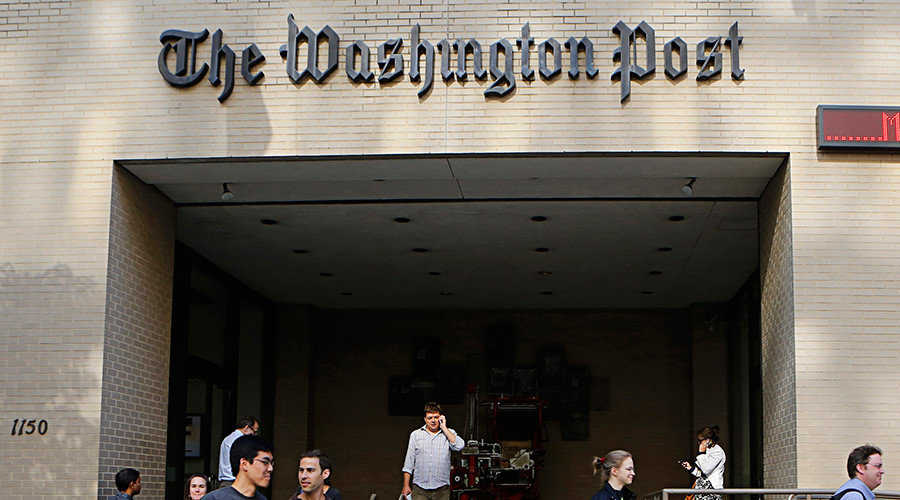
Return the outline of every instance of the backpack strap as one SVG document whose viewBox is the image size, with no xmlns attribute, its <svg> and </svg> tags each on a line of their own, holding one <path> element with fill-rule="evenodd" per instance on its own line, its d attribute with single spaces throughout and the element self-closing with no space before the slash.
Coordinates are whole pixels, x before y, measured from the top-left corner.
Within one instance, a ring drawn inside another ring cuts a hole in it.
<svg viewBox="0 0 900 500">
<path fill-rule="evenodd" d="M 863 492 L 857 489 L 846 489 L 834 495 L 829 499 L 832 500 L 839 500 L 846 494 L 852 492 L 856 492 L 860 494 L 863 500 L 867 499 Z"/>
</svg>

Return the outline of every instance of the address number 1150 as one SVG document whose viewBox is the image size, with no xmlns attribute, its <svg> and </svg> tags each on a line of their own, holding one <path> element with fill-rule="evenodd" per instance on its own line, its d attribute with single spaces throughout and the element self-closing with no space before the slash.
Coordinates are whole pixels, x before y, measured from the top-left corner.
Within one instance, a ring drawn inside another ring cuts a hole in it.
<svg viewBox="0 0 900 500">
<path fill-rule="evenodd" d="M 36 432 L 40 435 L 46 435 L 48 428 L 48 422 L 43 419 L 39 421 L 35 419 L 25 420 L 27 419 L 14 419 L 10 436 L 32 435 Z"/>
</svg>

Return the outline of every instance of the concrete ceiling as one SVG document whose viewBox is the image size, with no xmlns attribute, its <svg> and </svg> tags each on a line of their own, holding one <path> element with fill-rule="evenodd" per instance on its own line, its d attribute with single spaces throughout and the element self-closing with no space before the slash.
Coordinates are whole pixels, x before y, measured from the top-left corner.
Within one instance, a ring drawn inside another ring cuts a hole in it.
<svg viewBox="0 0 900 500">
<path fill-rule="evenodd" d="M 306 304 L 322 308 L 457 309 L 565 309 L 686 307 L 692 303 L 727 301 L 757 267 L 757 199 L 785 157 L 778 154 L 726 155 L 545 154 L 524 156 L 494 155 L 125 161 L 119 163 L 146 182 L 157 187 L 178 205 L 178 239 L 240 280 L 276 302 Z M 685 196 L 679 189 L 690 177 L 697 177 L 692 196 Z M 220 200 L 224 181 L 236 197 L 227 203 Z"/>
</svg>

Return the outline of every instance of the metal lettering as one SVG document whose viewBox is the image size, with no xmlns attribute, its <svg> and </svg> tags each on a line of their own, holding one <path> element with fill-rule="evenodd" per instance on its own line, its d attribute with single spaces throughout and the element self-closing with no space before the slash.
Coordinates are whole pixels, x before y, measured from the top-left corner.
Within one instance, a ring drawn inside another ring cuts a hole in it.
<svg viewBox="0 0 900 500">
<path fill-rule="evenodd" d="M 402 75 L 404 68 L 403 56 L 398 52 L 402 46 L 402 38 L 390 39 L 378 46 L 378 64 L 382 71 L 378 79 L 379 83 L 384 84 L 393 80 Z M 387 49 L 392 50 L 388 58 Z M 389 68 L 392 71 L 388 72 Z"/>
<path fill-rule="evenodd" d="M 531 81 L 538 72 L 543 80 L 552 80 L 562 72 L 562 46 L 553 36 L 536 45 L 531 35 L 529 23 L 524 23 L 514 46 L 511 39 L 501 38 L 490 45 L 489 72 L 483 68 L 482 47 L 478 40 L 461 38 L 451 41 L 445 38 L 434 44 L 422 38 L 420 24 L 411 26 L 410 68 L 409 80 L 416 83 L 418 98 L 423 99 L 433 90 L 436 50 L 441 54 L 440 74 L 445 83 L 455 78 L 463 85 L 468 76 L 468 54 L 472 55 L 472 72 L 477 79 L 493 78 L 484 91 L 485 98 L 505 97 L 514 91 L 517 84 L 514 67 L 518 47 L 521 79 Z M 217 29 L 212 35 L 209 64 L 196 65 L 197 48 L 211 33 L 205 29 L 201 31 L 164 30 L 159 39 L 162 46 L 158 56 L 158 70 L 166 82 L 175 87 L 190 87 L 207 75 L 212 86 L 224 85 L 217 99 L 225 102 L 234 91 L 235 53 L 224 41 L 223 29 Z M 291 81 L 298 84 L 308 77 L 321 85 L 337 68 L 341 37 L 327 24 L 319 33 L 306 26 L 299 28 L 292 13 L 287 18 L 287 43 L 279 46 L 279 53 L 285 61 L 285 70 Z M 611 29 L 619 40 L 611 59 L 619 66 L 611 74 L 612 80 L 620 82 L 620 99 L 623 103 L 630 98 L 632 81 L 640 81 L 653 75 L 656 69 L 655 30 L 644 20 L 633 29 L 620 20 Z M 730 51 L 732 80 L 742 80 L 745 72 L 740 63 L 740 49 L 743 39 L 739 34 L 738 21 L 729 27 L 727 36 L 709 37 L 697 44 L 696 59 L 699 71 L 696 80 L 710 80 L 721 75 L 723 61 L 723 43 Z M 376 61 L 380 69 L 377 80 L 383 85 L 397 82 L 404 72 L 403 38 L 389 38 L 378 46 Z M 371 69 L 371 48 L 363 41 L 357 40 L 346 47 L 344 61 L 347 78 L 355 83 L 372 82 L 376 76 Z M 564 47 L 569 52 L 568 77 L 573 80 L 579 78 L 582 67 L 578 56 L 583 52 L 584 70 L 588 78 L 594 79 L 600 72 L 594 65 L 594 45 L 587 36 L 578 37 L 565 38 Z M 681 37 L 675 37 L 664 45 L 665 74 L 668 79 L 676 81 L 685 76 L 688 70 L 688 45 Z M 253 87 L 265 76 L 262 70 L 254 73 L 251 69 L 267 60 L 255 43 L 244 48 L 241 57 L 241 75 Z M 298 54 L 304 42 L 307 50 L 306 67 L 300 68 Z M 539 55 L 537 72 L 531 65 L 531 55 L 535 49 Z M 319 49 L 327 50 L 327 60 L 320 66 Z M 501 52 L 505 62 L 500 64 Z M 451 68 L 455 56 L 455 68 Z M 170 70 L 170 62 L 176 69 Z"/>
<path fill-rule="evenodd" d="M 363 42 L 358 40 L 346 48 L 345 61 L 345 70 L 348 78 L 357 83 L 368 82 L 373 79 L 374 74 L 370 69 L 370 48 Z M 360 56 L 360 69 L 356 71 L 356 56 L 357 52 Z"/>
<path fill-rule="evenodd" d="M 289 30 L 288 35 L 288 43 L 280 47 L 280 55 L 286 59 L 288 76 L 296 83 L 300 83 L 302 79 L 308 76 L 318 83 L 322 83 L 337 67 L 338 61 L 339 37 L 333 29 L 327 25 L 319 32 L 315 32 L 307 26 L 298 31 L 292 14 L 289 14 L 288 19 Z M 326 69 L 323 71 L 318 68 L 319 41 L 327 38 L 328 52 Z M 306 68 L 302 71 L 298 71 L 297 50 L 301 43 L 307 43 L 307 61 Z"/>
<path fill-rule="evenodd" d="M 451 52 L 451 45 L 447 39 L 442 39 L 437 45 L 438 50 L 441 54 L 441 74 L 442 78 L 445 82 L 451 79 L 454 74 L 450 69 L 450 63 L 452 55 Z"/>
<path fill-rule="evenodd" d="M 570 51 L 570 68 L 568 72 L 570 78 L 575 79 L 579 76 L 578 61 L 578 51 L 583 50 L 585 54 L 585 72 L 589 79 L 593 79 L 599 74 L 599 70 L 594 68 L 593 61 L 593 43 L 585 36 L 578 42 L 574 37 L 570 37 L 565 43 L 566 48 Z"/>
<path fill-rule="evenodd" d="M 538 49 L 539 72 L 544 79 L 550 79 L 561 73 L 562 64 L 561 61 L 561 47 L 557 40 L 552 37 L 539 44 Z M 552 52 L 554 65 L 552 69 L 547 67 L 547 54 L 548 50 Z"/>
<path fill-rule="evenodd" d="M 696 55 L 697 66 L 700 66 L 700 71 L 697 77 L 698 81 L 706 80 L 718 75 L 721 73 L 722 63 L 722 55 L 719 50 L 721 41 L 721 37 L 710 37 L 697 44 Z M 706 54 L 709 49 L 709 55 Z"/>
<path fill-rule="evenodd" d="M 665 72 L 668 78 L 674 80 L 684 75 L 687 71 L 688 64 L 687 59 L 688 50 L 687 45 L 680 37 L 677 37 L 666 43 L 664 47 L 664 54 Z M 674 68 L 672 57 L 673 50 L 677 50 L 679 55 L 679 60 L 680 64 L 678 69 Z"/>
<path fill-rule="evenodd" d="M 205 28 L 202 32 L 192 32 L 180 30 L 167 30 L 162 33 L 159 40 L 164 45 L 158 56 L 158 69 L 162 76 L 170 85 L 181 88 L 192 86 L 202 79 L 208 69 L 208 65 L 204 63 L 198 71 L 196 67 L 196 56 L 197 44 L 205 40 L 209 33 Z M 174 73 L 170 72 L 167 65 L 168 51 L 175 49 L 176 59 L 176 69 Z M 173 46 L 170 42 L 176 42 Z"/>
<path fill-rule="evenodd" d="M 530 24 L 526 23 L 522 28 L 520 37 L 517 41 L 517 45 L 521 53 L 521 76 L 526 80 L 532 80 L 534 77 L 534 70 L 530 68 L 530 50 L 534 43 L 534 38 L 530 36 Z"/>
<path fill-rule="evenodd" d="M 279 53 L 286 62 L 286 72 L 290 79 L 295 83 L 299 83 L 303 75 L 298 70 L 298 49 L 300 35 L 298 27 L 294 21 L 293 14 L 289 14 L 287 18 L 288 28 L 288 43 L 280 46 Z"/>
<path fill-rule="evenodd" d="M 255 85 L 265 74 L 261 71 L 254 74 L 251 72 L 252 68 L 266 59 L 265 57 L 255 43 L 254 43 L 244 49 L 242 53 L 242 66 L 241 71 L 242 75 L 251 86 Z"/>
<path fill-rule="evenodd" d="M 221 93 L 217 98 L 219 102 L 223 102 L 231 95 L 234 85 L 234 71 L 235 55 L 232 49 L 226 45 L 222 44 L 223 33 L 220 28 L 213 34 L 212 41 L 212 47 L 210 65 L 209 81 L 214 86 L 218 86 L 220 82 L 220 62 L 221 58 L 225 57 L 225 81 L 223 89 Z"/>
<path fill-rule="evenodd" d="M 632 77 L 639 80 L 651 75 L 655 72 L 656 64 L 655 59 L 656 55 L 655 48 L 655 30 L 643 20 L 633 31 L 624 22 L 620 21 L 611 30 L 620 37 L 620 47 L 614 50 L 613 61 L 621 63 L 619 67 L 612 75 L 613 80 L 620 79 L 620 99 L 623 103 L 630 95 Z M 644 38 L 646 54 L 646 69 L 637 64 L 637 38 Z"/>
<path fill-rule="evenodd" d="M 426 40 L 420 41 L 420 26 L 417 22 L 413 27 L 411 31 L 411 62 L 409 75 L 411 81 L 418 82 L 422 78 L 419 70 L 420 58 L 424 53 L 425 56 L 425 80 L 417 93 L 420 98 L 430 90 L 433 84 L 434 74 L 434 48 L 431 43 Z"/>
<path fill-rule="evenodd" d="M 490 73 L 495 80 L 484 92 L 485 95 L 491 97 L 502 97 L 514 90 L 516 85 L 513 67 L 514 56 L 513 55 L 513 48 L 510 42 L 505 39 L 501 39 L 491 45 L 490 50 Z M 502 49 L 505 61 L 504 70 L 500 70 L 498 62 L 499 58 L 499 53 Z"/>
<path fill-rule="evenodd" d="M 474 39 L 470 39 L 467 43 L 462 39 L 458 39 L 453 44 L 454 48 L 457 52 L 457 67 L 456 76 L 458 80 L 465 80 L 467 77 L 466 65 L 467 53 L 471 52 L 473 56 L 473 73 L 477 79 L 482 79 L 486 77 L 487 71 L 482 68 L 482 51 L 480 43 Z"/>
<path fill-rule="evenodd" d="M 743 37 L 739 36 L 738 31 L 738 23 L 736 22 L 729 28 L 729 34 L 725 41 L 725 45 L 730 48 L 731 54 L 731 71 L 732 79 L 742 79 L 744 74 L 744 70 L 740 68 L 739 55 L 739 50 Z"/>
</svg>

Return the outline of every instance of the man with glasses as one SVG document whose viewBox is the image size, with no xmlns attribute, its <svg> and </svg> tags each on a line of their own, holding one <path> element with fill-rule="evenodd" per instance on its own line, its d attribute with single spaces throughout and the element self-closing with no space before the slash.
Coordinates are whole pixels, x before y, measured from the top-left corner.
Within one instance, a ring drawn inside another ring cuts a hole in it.
<svg viewBox="0 0 900 500">
<path fill-rule="evenodd" d="M 230 450 L 231 469 L 237 472 L 234 483 L 227 487 L 219 489 L 204 496 L 202 500 L 268 500 L 256 490 L 269 486 L 274 468 L 273 447 L 264 439 L 254 435 L 247 435 L 239 438 L 232 443 Z"/>
<path fill-rule="evenodd" d="M 220 455 L 218 479 L 219 479 L 219 488 L 230 486 L 235 481 L 235 475 L 232 468 L 230 460 L 230 450 L 234 441 L 243 436 L 250 435 L 258 435 L 259 427 L 258 421 L 252 415 L 238 420 L 236 428 L 233 432 L 224 438 L 220 446 Z"/>
<path fill-rule="evenodd" d="M 875 496 L 872 490 L 878 487 L 882 481 L 883 469 L 882 450 L 873 445 L 863 445 L 853 450 L 848 457 L 847 469 L 850 479 L 837 490 L 831 500 L 874 500 Z"/>
</svg>

